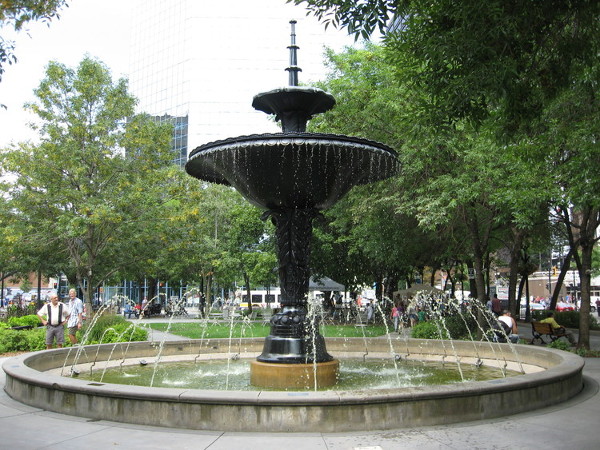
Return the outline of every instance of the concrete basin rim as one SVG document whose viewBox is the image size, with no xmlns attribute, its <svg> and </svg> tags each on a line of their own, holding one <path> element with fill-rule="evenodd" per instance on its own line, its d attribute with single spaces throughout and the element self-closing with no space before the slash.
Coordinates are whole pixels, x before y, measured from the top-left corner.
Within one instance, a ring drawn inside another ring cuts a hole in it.
<svg viewBox="0 0 600 450">
<path fill-rule="evenodd" d="M 105 397 L 117 396 L 121 398 L 152 400 L 168 400 L 189 403 L 198 402 L 216 404 L 294 405 L 369 404 L 396 402 L 479 395 L 501 391 L 510 391 L 528 389 L 567 379 L 583 369 L 584 359 L 576 355 L 554 349 L 538 348 L 538 352 L 547 352 L 561 358 L 562 362 L 539 372 L 492 380 L 416 387 L 339 391 L 222 391 L 181 388 L 149 387 L 104 383 L 96 383 L 72 377 L 68 377 L 45 373 L 32 368 L 28 364 L 40 357 L 48 356 L 47 350 L 12 357 L 4 362 L 3 369 L 8 375 L 35 386 L 62 390 L 66 392 L 81 393 Z M 65 349 L 51 350 L 57 355 L 69 352 Z M 188 344 L 189 340 L 169 343 L 175 345 Z M 517 346 L 525 349 L 529 350 L 529 346 Z"/>
</svg>

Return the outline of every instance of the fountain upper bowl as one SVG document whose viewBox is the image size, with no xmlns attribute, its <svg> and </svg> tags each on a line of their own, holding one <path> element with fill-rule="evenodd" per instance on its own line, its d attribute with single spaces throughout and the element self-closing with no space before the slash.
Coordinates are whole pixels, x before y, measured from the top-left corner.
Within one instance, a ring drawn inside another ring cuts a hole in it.
<svg viewBox="0 0 600 450">
<path fill-rule="evenodd" d="M 193 150 L 185 167 L 187 173 L 202 180 L 233 186 L 250 202 L 263 209 L 292 208 L 314 208 L 321 210 L 330 207 L 354 186 L 382 180 L 396 174 L 399 168 L 396 152 L 385 144 L 365 139 L 341 135 L 298 132 L 286 132 L 243 136 L 216 141 L 202 145 Z"/>
</svg>

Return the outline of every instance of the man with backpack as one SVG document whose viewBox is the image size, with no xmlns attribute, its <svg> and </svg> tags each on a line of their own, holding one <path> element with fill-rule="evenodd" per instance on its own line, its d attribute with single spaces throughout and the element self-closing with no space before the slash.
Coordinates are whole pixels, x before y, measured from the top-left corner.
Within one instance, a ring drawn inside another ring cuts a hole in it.
<svg viewBox="0 0 600 450">
<path fill-rule="evenodd" d="M 61 302 L 58 301 L 58 295 L 53 293 L 50 297 L 50 303 L 44 304 L 37 314 L 46 328 L 46 348 L 49 349 L 53 348 L 54 340 L 56 340 L 57 348 L 62 348 L 64 343 L 64 327 L 69 317 L 69 311 L 67 306 Z"/>
<path fill-rule="evenodd" d="M 508 310 L 503 310 L 501 316 L 497 318 L 499 322 L 502 327 L 504 333 L 512 343 L 518 343 L 519 338 L 517 325 L 516 322 Z"/>
</svg>

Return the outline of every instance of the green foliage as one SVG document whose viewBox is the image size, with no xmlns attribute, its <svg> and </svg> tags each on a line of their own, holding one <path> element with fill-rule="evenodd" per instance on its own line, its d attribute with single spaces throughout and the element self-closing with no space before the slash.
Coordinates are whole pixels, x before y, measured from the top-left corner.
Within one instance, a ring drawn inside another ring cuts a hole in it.
<svg viewBox="0 0 600 450">
<path fill-rule="evenodd" d="M 127 322 L 125 323 L 116 324 L 103 330 L 98 340 L 90 339 L 85 344 L 100 344 L 121 342 L 146 341 L 148 336 L 148 331 L 132 323 Z"/>
<path fill-rule="evenodd" d="M 12 327 L 23 326 L 28 326 L 37 327 L 41 325 L 41 322 L 37 314 L 32 315 L 28 315 L 19 317 L 10 317 L 8 320 L 8 326 Z"/>
<path fill-rule="evenodd" d="M 17 31 L 21 30 L 26 23 L 33 21 L 40 21 L 49 23 L 54 17 L 59 17 L 58 10 L 66 5 L 66 0 L 11 0 L 1 2 L 0 15 L 0 27 L 10 27 Z M 6 63 L 11 64 L 15 63 L 17 59 L 13 52 L 14 50 L 14 42 L 0 37 L 0 82 L 4 71 L 4 66 Z"/>
<path fill-rule="evenodd" d="M 597 358 L 600 357 L 600 351 L 596 350 L 588 350 L 582 347 L 577 349 L 576 348 L 576 353 L 580 356 L 586 358 L 584 357 L 589 357 L 589 358 L 593 357 Z"/>
<path fill-rule="evenodd" d="M 535 321 L 539 321 L 546 318 L 547 316 L 547 311 L 545 310 L 533 310 L 535 311 L 530 311 L 531 315 L 531 320 Z"/>
<path fill-rule="evenodd" d="M 23 265 L 54 273 L 58 271 L 68 272 L 80 282 L 85 279 L 84 299 L 89 303 L 93 289 L 120 268 L 143 263 L 143 259 L 131 251 L 123 252 L 123 248 L 133 249 L 140 246 L 130 242 L 145 241 L 144 237 L 156 220 L 170 190 L 160 186 L 160 193 L 155 186 L 158 180 L 168 180 L 162 173 L 172 158 L 170 144 L 172 125 L 158 123 L 148 115 L 134 115 L 135 99 L 128 92 L 126 79 L 113 80 L 105 64 L 86 56 L 75 69 L 53 61 L 48 64 L 45 77 L 34 91 L 37 99 L 26 107 L 38 117 L 34 127 L 39 131 L 39 144 L 22 143 L 1 153 L 1 174 L 11 174 L 3 192 L 9 203 L 6 238 L 13 245 L 9 248 L 14 259 L 20 260 L 26 255 Z"/>
<path fill-rule="evenodd" d="M 311 13 L 328 25 L 345 27 L 358 38 L 370 36 L 376 30 L 386 34 L 384 42 L 392 65 L 399 69 L 400 76 L 428 92 L 424 98 L 432 111 L 438 111 L 441 120 L 466 118 L 473 121 L 480 121 L 490 114 L 505 120 L 507 127 L 527 127 L 528 119 L 539 114 L 543 103 L 560 93 L 561 88 L 568 87 L 573 66 L 579 63 L 589 64 L 597 59 L 599 3 L 587 0 L 547 0 L 542 2 L 516 0 L 507 5 L 504 0 L 466 0 L 458 2 L 447 0 L 422 0 L 410 1 L 378 0 L 355 2 L 343 0 L 288 0 L 298 4 L 304 3 Z"/>
<path fill-rule="evenodd" d="M 447 339 L 447 335 L 444 330 L 441 329 L 436 321 L 430 321 L 426 322 L 421 322 L 412 327 L 411 332 L 411 337 L 421 339 L 441 339 L 441 335 L 442 336 Z"/>
<path fill-rule="evenodd" d="M 566 328 L 573 328 L 578 329 L 580 322 L 580 313 L 577 311 L 563 311 L 559 312 L 555 312 L 554 318 L 560 325 Z"/>
<path fill-rule="evenodd" d="M 476 334 L 476 331 L 478 327 L 475 318 L 466 315 L 462 316 L 457 314 L 444 318 L 446 328 L 447 328 L 451 338 L 461 340 L 469 339 Z"/>
<path fill-rule="evenodd" d="M 411 335 L 413 338 L 434 339 L 444 339 L 469 340 L 476 335 L 477 324 L 474 318 L 461 316 L 457 314 L 438 319 L 433 320 L 426 322 L 419 322 L 411 329 Z"/>
<path fill-rule="evenodd" d="M 565 351 L 570 351 L 571 346 L 568 342 L 563 339 L 558 339 L 548 344 L 548 347 Z"/>
<path fill-rule="evenodd" d="M 45 347 L 45 328 L 41 328 L 30 330 L 13 330 L 0 327 L 0 354 L 8 352 L 34 351 L 43 350 Z"/>
<path fill-rule="evenodd" d="M 128 322 L 125 318 L 120 315 L 104 314 L 96 321 L 93 327 L 87 336 L 86 344 L 109 343 L 135 341 L 142 341 L 147 340 L 148 334 L 147 330 L 137 326 L 135 324 Z"/>
</svg>

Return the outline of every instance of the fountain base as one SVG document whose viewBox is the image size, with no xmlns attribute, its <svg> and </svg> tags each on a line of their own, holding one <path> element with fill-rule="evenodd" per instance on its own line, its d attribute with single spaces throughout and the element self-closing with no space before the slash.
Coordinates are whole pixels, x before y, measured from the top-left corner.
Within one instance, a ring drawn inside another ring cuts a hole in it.
<svg viewBox="0 0 600 450">
<path fill-rule="evenodd" d="M 314 388 L 315 384 L 318 388 L 334 386 L 337 382 L 339 369 L 339 360 L 330 361 L 314 364 L 294 364 L 268 363 L 257 361 L 252 361 L 250 367 L 251 376 L 250 380 L 252 385 L 265 388 L 301 390 Z"/>
</svg>

